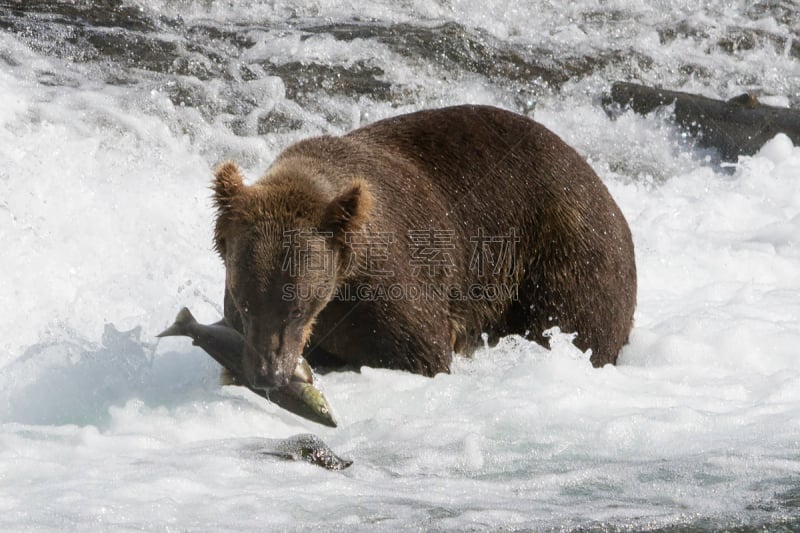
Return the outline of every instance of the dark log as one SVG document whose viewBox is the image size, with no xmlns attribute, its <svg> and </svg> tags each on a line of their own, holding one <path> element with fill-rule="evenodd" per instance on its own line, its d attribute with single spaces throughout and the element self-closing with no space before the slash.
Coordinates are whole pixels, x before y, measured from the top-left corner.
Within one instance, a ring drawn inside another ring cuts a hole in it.
<svg viewBox="0 0 800 533">
<path fill-rule="evenodd" d="M 632 83 L 618 82 L 613 84 L 610 95 L 603 97 L 603 105 L 608 111 L 615 104 L 642 114 L 650 113 L 659 107 L 674 104 L 674 114 L 676 122 L 696 137 L 701 146 L 717 149 L 722 160 L 735 161 L 739 155 L 752 155 L 779 132 L 785 133 L 795 145 L 800 145 L 800 110 L 762 105 L 753 94 L 744 94 L 726 101 L 718 100 L 698 95 L 649 87 Z"/>
</svg>

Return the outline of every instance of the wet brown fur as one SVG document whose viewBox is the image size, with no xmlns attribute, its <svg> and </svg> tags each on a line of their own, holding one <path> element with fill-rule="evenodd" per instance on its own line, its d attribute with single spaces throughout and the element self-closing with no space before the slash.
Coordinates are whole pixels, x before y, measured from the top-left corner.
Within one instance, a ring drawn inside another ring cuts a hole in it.
<svg viewBox="0 0 800 533">
<path fill-rule="evenodd" d="M 487 333 L 490 345 L 507 334 L 520 334 L 546 345 L 542 332 L 553 326 L 578 334 L 575 345 L 592 351 L 591 362 L 596 366 L 614 362 L 631 329 L 636 296 L 636 274 L 631 236 L 623 215 L 598 177 L 583 159 L 552 132 L 526 117 L 486 106 L 462 106 L 409 114 L 377 122 L 341 137 L 320 137 L 302 141 L 286 148 L 259 182 L 247 187 L 233 162 L 219 166 L 213 188 L 217 211 L 215 246 L 225 261 L 229 282 L 264 287 L 272 283 L 286 252 L 279 241 L 283 230 L 301 228 L 331 232 L 328 245 L 337 260 L 332 282 L 338 288 L 398 283 L 466 286 L 491 283 L 518 287 L 518 299 L 386 299 L 322 302 L 304 326 L 302 344 L 311 363 L 318 354 L 332 355 L 350 364 L 403 369 L 426 375 L 449 371 L 452 352 L 468 354 L 483 344 L 481 333 Z M 506 236 L 513 227 L 519 240 L 514 249 L 515 268 L 510 272 L 479 274 L 471 265 L 477 228 L 489 236 Z M 430 229 L 451 232 L 454 249 L 449 250 L 450 269 L 415 269 L 409 231 Z M 352 266 L 365 263 L 364 251 L 348 244 L 347 233 L 364 237 L 392 234 L 386 267 L 396 274 L 388 278 Z M 244 332 L 241 305 L 235 305 L 230 291 L 226 291 L 225 316 L 230 325 Z M 305 276 L 304 284 L 326 283 L 331 280 Z M 235 240 L 238 252 L 226 250 Z M 242 245 L 253 252 L 241 253 Z"/>
</svg>

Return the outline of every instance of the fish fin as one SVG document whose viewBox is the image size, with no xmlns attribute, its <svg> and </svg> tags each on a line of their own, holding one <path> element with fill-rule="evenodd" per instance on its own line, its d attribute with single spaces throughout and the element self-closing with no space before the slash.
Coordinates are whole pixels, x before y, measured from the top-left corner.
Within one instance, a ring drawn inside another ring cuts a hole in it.
<svg viewBox="0 0 800 533">
<path fill-rule="evenodd" d="M 220 372 L 219 381 L 220 386 L 234 385 L 241 385 L 235 374 L 226 368 L 223 367 Z"/>
<path fill-rule="evenodd" d="M 179 311 L 173 324 L 161 333 L 157 335 L 157 337 L 178 336 L 188 336 L 188 326 L 191 324 L 196 322 L 188 308 L 184 307 Z"/>
</svg>

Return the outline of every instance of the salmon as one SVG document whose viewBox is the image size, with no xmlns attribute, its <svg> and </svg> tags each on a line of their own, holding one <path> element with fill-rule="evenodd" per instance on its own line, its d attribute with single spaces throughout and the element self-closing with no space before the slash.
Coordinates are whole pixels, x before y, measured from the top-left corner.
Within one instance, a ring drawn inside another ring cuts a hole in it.
<svg viewBox="0 0 800 533">
<path fill-rule="evenodd" d="M 244 337 L 236 330 L 222 323 L 207 325 L 198 323 L 189 310 L 185 307 L 178 312 L 174 323 L 156 337 L 183 336 L 191 338 L 194 345 L 203 349 L 215 360 L 231 373 L 237 383 L 242 384 L 241 354 L 244 348 Z M 248 388 L 260 396 L 268 399 L 285 410 L 312 421 L 331 427 L 336 427 L 337 423 L 327 398 L 315 385 L 312 371 L 305 359 L 301 356 L 288 385 L 267 390 Z"/>
</svg>

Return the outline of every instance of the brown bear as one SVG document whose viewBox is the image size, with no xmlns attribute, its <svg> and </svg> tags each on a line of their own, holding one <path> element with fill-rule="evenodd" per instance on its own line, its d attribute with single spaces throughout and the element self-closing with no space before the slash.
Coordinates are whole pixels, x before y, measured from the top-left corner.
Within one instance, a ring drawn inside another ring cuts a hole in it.
<svg viewBox="0 0 800 533">
<path fill-rule="evenodd" d="M 226 266 L 225 321 L 244 335 L 243 376 L 233 376 L 257 389 L 287 384 L 301 354 L 313 365 L 321 362 L 401 369 L 429 376 L 448 371 L 454 353 L 470 354 L 477 347 L 495 344 L 502 335 L 519 334 L 545 345 L 544 331 L 554 326 L 577 334 L 574 343 L 583 350 L 590 349 L 594 366 L 614 363 L 631 330 L 636 298 L 636 273 L 633 244 L 628 224 L 603 183 L 579 154 L 548 129 L 527 117 L 489 106 L 466 105 L 417 112 L 379 121 L 339 137 L 325 136 L 300 141 L 282 152 L 260 180 L 247 187 L 235 163 L 223 163 L 217 170 L 213 187 L 217 213 L 214 243 Z"/>
</svg>

